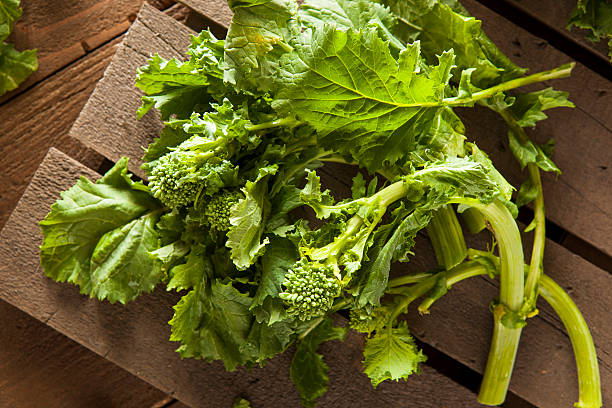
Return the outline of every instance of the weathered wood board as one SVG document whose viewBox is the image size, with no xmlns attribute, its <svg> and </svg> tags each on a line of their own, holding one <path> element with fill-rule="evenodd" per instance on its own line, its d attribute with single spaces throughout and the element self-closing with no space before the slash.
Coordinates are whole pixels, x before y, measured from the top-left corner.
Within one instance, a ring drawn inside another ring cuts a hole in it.
<svg viewBox="0 0 612 408">
<path fill-rule="evenodd" d="M 39 267 L 38 246 L 42 239 L 36 222 L 42 219 L 61 191 L 72 185 L 80 173 L 92 178 L 97 177 L 95 173 L 56 150 L 52 149 L 39 169 L 15 211 L 0 234 L 0 258 L 5 261 L 0 266 L 0 297 L 172 396 L 191 406 L 229 407 L 238 395 L 248 396 L 255 407 L 299 406 L 299 398 L 289 378 L 290 352 L 272 360 L 263 368 L 249 370 L 241 369 L 228 374 L 218 362 L 209 364 L 191 359 L 182 360 L 174 350 L 176 344 L 169 341 L 170 329 L 167 323 L 172 315 L 172 305 L 179 299 L 178 295 L 157 290 L 125 306 L 101 302 L 79 295 L 77 287 L 53 282 L 45 277 Z M 347 405 L 358 407 L 389 406 L 398 407 L 477 407 L 474 394 L 428 367 L 424 366 L 423 375 L 412 377 L 407 383 L 386 383 L 373 390 L 366 376 L 360 373 L 360 366 L 363 338 L 353 332 L 343 344 L 336 342 L 325 345 L 322 350 L 330 367 L 330 391 L 321 400 L 320 407 L 343 407 Z"/>
<path fill-rule="evenodd" d="M 55 1 L 21 0 L 21 5 L 23 12 L 21 19 L 16 22 L 14 32 L 9 39 L 19 50 L 35 48 L 38 50 L 39 68 L 32 76 L 25 81 L 17 91 L 3 97 L 0 101 L 7 98 L 34 83 L 51 75 L 97 47 L 126 31 L 140 8 L 143 0 L 63 0 L 60 7 Z M 88 22 L 80 25 L 79 22 Z"/>
<path fill-rule="evenodd" d="M 34 319 L 25 313 L 0 300 L 0 325 L 1 329 L 0 344 L 0 406 L 22 408 L 61 408 L 72 407 L 107 408 L 111 407 L 134 408 L 151 407 L 169 399 L 166 395 L 143 381 L 94 354 L 84 347 L 66 338 L 55 330 Z"/>
<path fill-rule="evenodd" d="M 50 146 L 63 146 L 67 152 L 95 167 L 102 161 L 102 156 L 87 148 L 83 144 L 68 140 L 67 133 L 85 104 L 115 52 L 119 39 L 91 53 L 88 57 L 76 61 L 53 76 L 45 80 L 29 91 L 19 95 L 9 102 L 0 106 L 0 167 L 2 171 L 2 183 L 0 183 L 0 225 L 4 224 L 43 157 Z"/>
<path fill-rule="evenodd" d="M 133 86 L 137 68 L 146 64 L 149 57 L 156 53 L 167 59 L 185 55 L 189 41 L 189 36 L 193 31 L 145 3 L 137 19 L 134 23 L 101 80 L 70 131 L 69 135 L 90 147 L 97 146 L 96 150 L 111 160 L 116 161 L 123 155 L 131 158 L 130 169 L 142 178 L 143 174 L 139 167 L 143 149 L 150 142 L 153 135 L 158 135 L 162 126 L 158 112 L 150 112 L 140 120 L 136 120 L 136 111 L 140 103 L 141 92 Z M 101 143 L 101 138 L 112 140 L 108 143 Z M 116 149 L 116 143 L 122 145 L 122 149 Z"/>
</svg>

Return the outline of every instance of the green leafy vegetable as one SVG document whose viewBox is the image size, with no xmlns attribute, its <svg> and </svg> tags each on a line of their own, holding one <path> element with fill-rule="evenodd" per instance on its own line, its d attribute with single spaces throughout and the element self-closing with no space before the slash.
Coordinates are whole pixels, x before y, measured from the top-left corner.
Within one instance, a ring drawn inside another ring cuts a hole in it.
<svg viewBox="0 0 612 408">
<path fill-rule="evenodd" d="M 478 400 L 489 405 L 501 405 L 506 395 L 522 328 L 535 311 L 539 284 L 543 282 L 544 210 L 540 170 L 560 172 L 552 161 L 553 141 L 539 146 L 528 138 L 524 128 L 546 118 L 545 110 L 572 106 L 566 93 L 548 88 L 518 95 L 515 88 L 568 76 L 572 64 L 527 76 L 487 38 L 478 22 L 455 0 L 376 1 L 367 0 L 231 0 L 234 16 L 224 41 L 205 31 L 192 37 L 187 60 L 165 60 L 156 55 L 138 73 L 136 84 L 144 93 L 139 116 L 156 107 L 165 123 L 161 134 L 146 149 L 143 168 L 148 176 L 147 185 L 130 180 L 124 159 L 96 183 L 83 179 L 61 196 L 41 225 L 44 236 L 40 260 L 48 277 L 78 284 L 84 294 L 125 303 L 159 283 L 182 294 L 170 324 L 181 357 L 222 361 L 227 369 L 265 364 L 267 360 L 296 344 L 290 374 L 305 406 L 313 406 L 328 388 L 328 367 L 318 349 L 324 341 L 343 340 L 348 328 L 333 326 L 331 315 L 340 310 L 349 311 L 349 327 L 367 334 L 362 368 L 374 386 L 385 380 L 406 380 L 426 360 L 400 316 L 419 299 L 418 312 L 425 313 L 459 281 L 484 274 L 500 279 L 500 293 L 493 309 L 494 336 Z M 454 108 L 472 108 L 477 103 L 499 113 L 509 126 L 509 148 L 528 175 L 512 203 L 514 188 L 496 168 L 490 158 L 472 142 Z M 390 277 L 392 263 L 412 260 L 416 236 L 426 228 L 439 264 L 436 270 Z M 360 166 L 347 198 L 338 199 L 316 172 L 329 162 Z M 596 360 L 578 351 L 581 400 L 601 406 Z M 464 212 L 471 230 L 491 229 L 499 257 L 468 249 L 455 211 Z M 517 206 L 534 201 L 534 244 L 530 263 L 525 274 L 523 245 L 515 219 Z M 563 304 L 561 314 L 574 316 L 569 324 L 580 323 L 575 308 L 554 289 L 549 295 Z M 593 345 L 588 332 L 571 329 L 575 343 Z"/>
<path fill-rule="evenodd" d="M 328 374 L 328 366 L 324 361 L 322 355 L 316 351 L 321 343 L 334 340 L 338 340 L 343 341 L 346 334 L 346 328 L 338 327 L 334 327 L 330 318 L 325 318 L 324 320 L 297 342 L 296 350 L 291 365 L 290 375 L 300 394 L 304 407 L 310 407 L 315 406 L 315 400 L 324 394 L 327 390 L 329 379 Z"/>
<path fill-rule="evenodd" d="M 406 323 L 402 322 L 397 328 L 388 328 L 379 332 L 367 341 L 364 351 L 364 365 L 366 374 L 369 376 L 374 386 L 387 379 L 396 380 L 405 379 L 413 373 L 418 371 L 418 364 L 425 361 L 426 357 L 418 350 L 412 338 L 409 333 Z"/>
<path fill-rule="evenodd" d="M 96 184 L 82 177 L 75 186 L 63 193 L 62 199 L 52 206 L 51 211 L 40 224 L 44 237 L 41 247 L 41 264 L 46 275 L 58 281 L 67 281 L 78 285 L 83 293 L 113 302 L 118 301 L 124 303 L 137 297 L 143 292 L 149 292 L 161 279 L 161 264 L 147 254 L 159 248 L 159 238 L 154 228 L 161 206 L 150 194 L 147 187 L 139 182 L 133 182 L 127 174 L 127 159 L 122 159 Z"/>
</svg>

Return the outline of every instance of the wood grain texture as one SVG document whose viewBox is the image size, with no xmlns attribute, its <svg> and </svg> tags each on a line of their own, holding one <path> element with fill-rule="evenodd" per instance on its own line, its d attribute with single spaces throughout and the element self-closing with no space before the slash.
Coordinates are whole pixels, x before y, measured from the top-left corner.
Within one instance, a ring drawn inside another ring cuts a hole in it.
<svg viewBox="0 0 612 408">
<path fill-rule="evenodd" d="M 0 259 L 7 261 L 0 265 L 0 297 L 172 396 L 191 406 L 229 407 L 237 396 L 243 396 L 252 401 L 254 407 L 299 406 L 299 398 L 289 379 L 290 352 L 270 361 L 265 367 L 250 370 L 240 369 L 228 374 L 218 362 L 209 364 L 191 359 L 183 360 L 173 350 L 177 345 L 168 341 L 170 329 L 167 323 L 172 315 L 172 306 L 180 296 L 158 289 L 125 306 L 114 305 L 80 296 L 76 287 L 57 283 L 45 278 L 40 270 L 37 245 L 42 239 L 36 222 L 44 216 L 61 191 L 73 184 L 79 174 L 95 177 L 93 172 L 58 151 L 52 149 L 39 169 L 15 211 L 0 234 Z M 337 342 L 326 344 L 322 349 L 330 369 L 330 390 L 321 400 L 320 407 L 364 407 L 382 406 L 405 407 L 477 407 L 474 394 L 428 367 L 424 367 L 423 375 L 411 377 L 406 383 L 384 383 L 374 390 L 360 368 L 363 338 L 352 332 L 343 344 Z"/>
<path fill-rule="evenodd" d="M 103 157 L 76 141 L 71 141 L 66 135 L 85 104 L 116 50 L 117 40 L 93 52 L 87 58 L 78 60 L 53 76 L 45 80 L 29 91 L 14 98 L 11 102 L 0 106 L 0 167 L 2 171 L 0 187 L 0 225 L 3 225 L 28 183 L 31 177 L 50 146 L 57 146 L 95 168 L 101 163 Z"/>
<path fill-rule="evenodd" d="M 162 392 L 98 356 L 76 342 L 67 339 L 61 334 L 7 303 L 0 301 L 0 325 L 2 332 L 0 339 L 0 406 L 20 408 L 75 408 L 79 407 L 98 408 L 142 408 L 151 407 L 168 398 Z"/>
<path fill-rule="evenodd" d="M 143 152 L 142 148 L 147 145 L 160 132 L 162 125 L 157 111 L 151 111 L 140 120 L 136 120 L 136 111 L 140 104 L 141 92 L 133 86 L 137 68 L 145 64 L 150 56 L 156 53 L 167 59 L 177 56 L 185 55 L 189 41 L 189 36 L 193 31 L 145 3 L 141 12 L 131 28 L 100 82 L 70 131 L 70 135 L 85 145 L 95 149 L 114 162 L 122 156 L 130 156 L 130 169 L 139 176 L 145 176 L 140 169 L 140 158 Z"/>
<path fill-rule="evenodd" d="M 130 18 L 134 18 L 139 10 L 143 0 L 68 0 L 54 1 L 22 0 L 21 5 L 23 12 L 22 18 L 16 22 L 14 31 L 9 40 L 15 44 L 18 49 L 30 49 L 34 48 L 38 49 L 39 69 L 27 80 L 13 94 L 50 75 L 71 63 L 91 50 L 119 35 L 126 31 L 130 25 Z"/>
<path fill-rule="evenodd" d="M 601 58 L 610 61 L 609 50 L 606 39 L 599 42 L 594 43 L 586 38 L 590 31 L 574 27 L 570 30 L 566 29 L 569 18 L 577 3 L 577 0 L 540 0 L 536 1 L 524 0 L 506 0 L 510 3 L 534 16 L 543 23 L 557 30 L 561 35 L 568 36 L 586 47 L 594 53 L 598 54 Z"/>
<path fill-rule="evenodd" d="M 189 7 L 201 15 L 225 28 L 228 27 L 233 15 L 226 2 L 217 0 L 177 0 L 181 3 Z"/>
</svg>

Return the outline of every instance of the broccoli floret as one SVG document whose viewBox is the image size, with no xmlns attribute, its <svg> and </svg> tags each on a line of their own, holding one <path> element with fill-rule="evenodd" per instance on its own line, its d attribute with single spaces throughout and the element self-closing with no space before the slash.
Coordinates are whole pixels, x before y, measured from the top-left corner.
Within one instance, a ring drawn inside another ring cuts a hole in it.
<svg viewBox="0 0 612 408">
<path fill-rule="evenodd" d="M 211 198 L 205 205 L 203 211 L 207 225 L 213 230 L 221 232 L 225 232 L 229 230 L 231 225 L 230 222 L 231 208 L 242 199 L 245 197 L 239 190 L 222 190 Z"/>
<path fill-rule="evenodd" d="M 341 286 L 334 274 L 334 270 L 331 266 L 315 261 L 310 261 L 302 259 L 285 275 L 285 279 L 282 283 L 286 290 L 279 296 L 289 304 L 288 314 L 297 316 L 301 320 L 305 321 L 325 314 L 332 306 L 335 298 L 339 296 L 341 291 Z"/>
<path fill-rule="evenodd" d="M 384 306 L 380 306 L 368 312 L 365 308 L 355 308 L 350 310 L 349 317 L 349 324 L 351 328 L 362 333 L 370 334 L 377 329 L 384 326 L 385 318 L 389 315 L 389 311 Z"/>
<path fill-rule="evenodd" d="M 148 167 L 149 173 L 149 186 L 154 197 L 158 198 L 165 205 L 171 208 L 176 208 L 184 206 L 194 202 L 198 194 L 203 187 L 204 182 L 190 177 L 193 172 L 193 166 L 189 165 L 190 161 L 185 159 L 187 155 L 193 155 L 193 152 L 173 151 L 156 160 L 154 164 Z"/>
</svg>

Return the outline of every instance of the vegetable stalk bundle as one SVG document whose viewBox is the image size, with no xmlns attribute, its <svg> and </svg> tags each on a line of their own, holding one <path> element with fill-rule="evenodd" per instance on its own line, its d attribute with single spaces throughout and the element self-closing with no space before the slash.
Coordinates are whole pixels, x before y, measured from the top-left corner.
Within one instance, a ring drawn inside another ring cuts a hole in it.
<svg viewBox="0 0 612 408">
<path fill-rule="evenodd" d="M 500 280 L 500 297 L 492 302 L 494 334 L 478 401 L 492 406 L 504 402 L 523 326 L 537 313 L 536 302 L 540 295 L 553 306 L 568 329 L 576 356 L 580 389 L 579 407 L 601 407 L 599 375 L 593 342 L 583 318 L 570 298 L 542 270 L 546 223 L 540 171 L 560 172 L 551 159 L 553 144 L 536 145 L 523 130 L 546 118 L 545 109 L 573 106 L 565 93 L 550 88 L 527 93 L 510 93 L 517 88 L 570 75 L 572 64 L 527 76 L 497 48 L 456 0 L 401 1 L 341 0 L 230 0 L 234 16 L 224 41 L 205 31 L 192 38 L 188 61 L 165 60 L 156 55 L 138 73 L 136 84 L 145 94 L 139 117 L 156 107 L 166 125 L 143 155 L 148 184 L 133 181 L 127 173 L 127 159 L 122 159 L 96 184 L 83 178 L 63 195 L 40 224 L 45 235 L 40 258 L 47 277 L 79 285 L 83 294 L 124 304 L 160 284 L 183 293 L 170 323 L 180 356 L 222 361 L 228 370 L 259 364 L 297 343 L 290 372 L 305 406 L 312 406 L 328 387 L 327 367 L 316 350 L 322 342 L 343 339 L 348 327 L 335 327 L 329 315 L 342 311 L 349 319 L 349 327 L 367 335 L 364 351 L 364 371 L 374 386 L 385 380 L 401 380 L 418 371 L 425 359 L 400 316 L 419 298 L 418 310 L 424 314 L 457 282 L 483 274 Z M 507 122 L 510 149 L 529 176 L 513 199 L 513 189 L 485 153 L 469 140 L 455 109 L 477 105 L 496 111 Z M 440 266 L 433 271 L 389 277 L 392 262 L 409 262 L 418 232 L 426 229 Z M 316 170 L 329 162 L 351 164 L 361 169 L 352 180 L 351 197 L 339 199 L 323 187 Z M 529 265 L 525 265 L 523 245 L 515 219 L 518 207 L 533 201 L 535 218 L 527 229 L 536 231 Z M 488 228 L 494 234 L 495 247 L 486 252 L 467 248 L 457 212 L 462 213 L 471 232 Z M 319 222 L 309 224 L 303 208 L 309 208 Z"/>
</svg>

